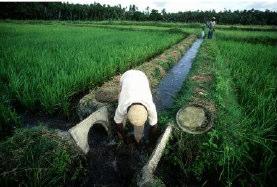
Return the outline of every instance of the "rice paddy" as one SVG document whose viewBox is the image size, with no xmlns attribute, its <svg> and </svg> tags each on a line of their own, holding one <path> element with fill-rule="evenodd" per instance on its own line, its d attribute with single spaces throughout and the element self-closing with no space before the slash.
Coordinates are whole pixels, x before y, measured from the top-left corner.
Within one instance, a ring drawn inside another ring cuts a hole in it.
<svg viewBox="0 0 277 187">
<path fill-rule="evenodd" d="M 187 79 L 175 100 L 174 107 L 159 115 L 159 125 L 161 130 L 167 122 L 174 121 L 177 111 L 186 104 L 201 101 L 211 112 L 215 119 L 213 127 L 208 133 L 196 136 L 181 132 L 178 128 L 174 128 L 173 137 L 158 169 L 157 176 L 168 186 L 194 185 L 225 186 L 272 186 L 277 174 L 276 163 L 276 133 L 277 113 L 276 109 L 277 77 L 277 33 L 275 27 L 267 26 L 233 26 L 223 25 L 216 28 L 215 37 L 212 41 L 205 39 Z M 77 93 L 87 93 L 88 90 L 100 85 L 114 76 L 141 64 L 150 58 L 162 52 L 185 37 L 190 33 L 199 34 L 201 30 L 201 24 L 195 24 L 187 25 L 179 23 L 170 23 L 166 24 L 158 23 L 106 22 L 54 23 L 49 24 L 28 22 L 23 24 L 13 23 L 0 23 L 0 88 L 1 97 L 0 109 L 1 117 L 6 124 L 19 124 L 16 113 L 19 109 L 35 112 L 44 112 L 52 115 L 56 113 L 66 115 L 72 110 L 71 103 Z M 5 130 L 5 126 L 0 126 L 1 130 Z M 5 158 L 4 153 L 1 158 Z M 72 157 L 66 154 L 68 158 Z"/>
<path fill-rule="evenodd" d="M 155 31 L 154 32 L 140 31 L 118 30 L 101 28 L 68 26 L 58 25 L 28 25 L 5 23 L 1 23 L 0 26 L 0 70 L 1 84 L 4 88 L 2 94 L 11 101 L 30 111 L 42 111 L 50 114 L 59 110 L 63 114 L 68 115 L 69 111 L 70 100 L 77 94 L 83 91 L 88 90 L 102 83 L 111 77 L 139 64 L 160 53 L 168 47 L 182 39 L 186 35 L 179 33 L 174 33 Z"/>
<path fill-rule="evenodd" d="M 216 31 L 216 37 L 221 40 L 225 40 L 241 42 L 246 42 L 256 44 L 267 44 L 272 45 L 276 44 L 277 38 L 277 31 L 270 31 L 266 30 L 260 31 L 250 31 L 232 30 L 218 30 L 220 31 Z"/>
<path fill-rule="evenodd" d="M 160 176 L 163 181 L 171 181 L 166 185 L 173 186 L 178 186 L 188 181 L 194 184 L 214 186 L 220 185 L 229 186 L 233 185 L 238 186 L 249 185 L 270 186 L 274 183 L 274 179 L 276 176 L 276 149 L 274 145 L 276 141 L 276 133 L 277 113 L 276 109 L 277 77 L 276 70 L 277 64 L 277 49 L 276 45 L 277 41 L 276 32 L 260 31 L 218 30 L 215 34 L 216 39 L 205 41 L 194 64 L 190 77 L 205 76 L 213 77 L 213 82 L 203 83 L 196 82 L 192 79 L 187 80 L 183 88 L 175 102 L 175 106 L 172 110 L 160 116 L 160 120 L 165 123 L 171 120 L 173 120 L 178 109 L 188 103 L 195 102 L 205 103 L 206 107 L 213 111 L 213 103 L 216 109 L 216 119 L 213 129 L 205 135 L 199 136 L 193 136 L 177 130 L 166 154 L 163 159 L 162 170 Z M 171 176 L 166 176 L 171 170 L 175 170 L 179 175 L 175 181 L 170 180 Z M 201 90 L 204 95 L 199 95 L 197 90 Z"/>
</svg>

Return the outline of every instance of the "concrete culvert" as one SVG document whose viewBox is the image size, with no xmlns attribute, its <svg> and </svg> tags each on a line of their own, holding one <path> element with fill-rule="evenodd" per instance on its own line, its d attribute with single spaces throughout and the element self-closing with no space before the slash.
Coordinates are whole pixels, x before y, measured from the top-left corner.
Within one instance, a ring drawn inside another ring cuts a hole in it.
<svg viewBox="0 0 277 187">
<path fill-rule="evenodd" d="M 76 143 L 85 154 L 87 154 L 90 148 L 89 144 L 88 143 L 88 134 L 91 129 L 94 125 L 95 124 L 101 124 L 108 134 L 109 134 L 111 128 L 110 127 L 108 111 L 108 107 L 106 106 L 104 106 L 88 116 L 88 117 L 70 129 L 69 128 L 69 132 Z"/>
</svg>

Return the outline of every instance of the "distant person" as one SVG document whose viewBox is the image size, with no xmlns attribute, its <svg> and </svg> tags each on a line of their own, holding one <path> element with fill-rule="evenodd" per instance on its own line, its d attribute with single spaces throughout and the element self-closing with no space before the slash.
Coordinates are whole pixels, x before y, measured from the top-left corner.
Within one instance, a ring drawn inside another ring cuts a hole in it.
<svg viewBox="0 0 277 187">
<path fill-rule="evenodd" d="M 201 34 L 201 38 L 204 39 L 205 37 L 205 26 L 203 26 L 202 29 Z"/>
<path fill-rule="evenodd" d="M 212 20 L 208 21 L 207 25 L 208 29 L 208 39 L 212 39 L 213 37 L 213 33 L 215 30 L 216 20 L 215 22 L 216 18 L 214 17 L 212 17 Z"/>
<path fill-rule="evenodd" d="M 157 114 L 155 105 L 153 102 L 152 96 L 148 79 L 146 75 L 142 71 L 136 70 L 129 70 L 123 74 L 120 80 L 120 89 L 121 89 L 118 102 L 118 106 L 115 113 L 114 120 L 116 124 L 117 133 L 119 137 L 125 139 L 126 135 L 124 133 L 123 126 L 123 122 L 126 118 L 133 125 L 134 129 L 134 137 L 137 144 L 139 144 L 143 136 L 144 128 L 146 122 L 148 117 L 150 128 L 149 137 L 151 140 L 151 136 L 155 136 L 157 129 Z"/>
</svg>

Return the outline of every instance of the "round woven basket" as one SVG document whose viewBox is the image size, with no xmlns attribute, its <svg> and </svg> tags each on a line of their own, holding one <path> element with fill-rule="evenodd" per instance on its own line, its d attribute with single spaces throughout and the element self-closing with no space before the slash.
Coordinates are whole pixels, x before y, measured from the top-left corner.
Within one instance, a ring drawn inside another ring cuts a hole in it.
<svg viewBox="0 0 277 187">
<path fill-rule="evenodd" d="M 191 105 L 189 106 L 185 106 L 183 107 L 177 112 L 176 117 L 176 121 L 179 128 L 185 132 L 192 134 L 201 134 L 206 132 L 212 128 L 213 121 L 211 113 L 205 108 L 201 106 L 197 105 Z M 196 107 L 194 108 L 202 109 L 204 112 L 205 117 L 203 121 L 200 126 L 193 128 L 190 127 L 188 122 L 184 121 L 181 117 L 181 116 L 188 107 Z"/>
</svg>

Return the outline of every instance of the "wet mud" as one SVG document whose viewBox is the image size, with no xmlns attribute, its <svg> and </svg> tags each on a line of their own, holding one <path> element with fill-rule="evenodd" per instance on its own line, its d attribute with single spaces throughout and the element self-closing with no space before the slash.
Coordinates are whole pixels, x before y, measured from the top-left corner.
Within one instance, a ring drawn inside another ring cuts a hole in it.
<svg viewBox="0 0 277 187">
<path fill-rule="evenodd" d="M 104 128 L 98 127 L 92 128 L 89 134 L 89 139 L 90 151 L 87 156 L 89 163 L 89 174 L 86 186 L 135 186 L 136 175 L 140 172 L 142 168 L 147 161 L 155 146 L 155 143 L 151 146 L 148 141 L 147 127 L 144 133 L 145 141 L 143 146 L 139 147 L 135 144 L 132 132 L 132 128 L 127 129 L 129 136 L 129 141 L 125 142 L 118 140 L 114 131 L 110 137 L 105 131 Z M 196 40 L 196 41 L 182 58 L 169 72 L 161 81 L 158 86 L 154 95 L 154 101 L 159 112 L 171 106 L 175 95 L 181 88 L 194 60 L 203 40 L 201 39 Z"/>
<path fill-rule="evenodd" d="M 84 186 L 135 186 L 135 181 L 137 173 L 141 171 L 142 168 L 147 161 L 155 146 L 155 143 L 151 145 L 147 140 L 147 135 L 146 139 L 141 146 L 136 146 L 132 133 L 133 129 L 131 127 L 127 130 L 129 135 L 128 142 L 124 142 L 118 139 L 114 128 L 109 135 L 100 124 L 96 124 L 90 129 L 88 138 L 90 149 L 87 155 L 88 165 L 88 176 Z M 191 65 L 202 42 L 202 40 L 198 39 L 187 52 L 185 56 L 174 66 L 159 84 L 157 90 L 154 95 L 154 101 L 158 111 L 164 110 L 172 104 L 174 96 L 180 89 L 191 67 Z M 45 117 L 41 117 L 37 119 L 33 118 L 26 118 L 28 128 L 40 121 L 52 128 L 57 128 L 63 130 L 67 130 L 76 124 L 76 121 L 67 121 L 57 118 L 50 120 Z M 165 74 L 161 70 L 159 74 Z M 103 99 L 101 96 L 102 92 L 98 95 Z M 113 95 L 111 97 L 113 100 Z M 105 100 L 111 99 L 109 98 Z"/>
<path fill-rule="evenodd" d="M 34 114 L 27 112 L 20 114 L 20 117 L 22 121 L 23 127 L 29 128 L 38 126 L 39 124 L 44 125 L 48 127 L 53 129 L 57 129 L 61 130 L 66 131 L 68 130 L 79 122 L 79 120 L 75 117 L 70 119 L 66 119 L 62 117 L 56 116 L 51 116 L 44 114 Z"/>
<path fill-rule="evenodd" d="M 135 180 L 137 172 L 139 172 L 147 160 L 149 154 L 148 150 L 141 146 L 136 146 L 131 130 L 129 128 L 128 139 L 129 139 L 128 143 L 118 140 L 114 131 L 110 136 L 101 125 L 95 125 L 95 127 L 90 129 L 89 135 L 88 137 L 90 149 L 89 153 L 87 154 L 87 158 L 89 163 L 88 168 L 88 179 L 85 186 L 134 186 L 136 181 Z"/>
</svg>

